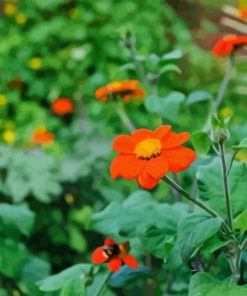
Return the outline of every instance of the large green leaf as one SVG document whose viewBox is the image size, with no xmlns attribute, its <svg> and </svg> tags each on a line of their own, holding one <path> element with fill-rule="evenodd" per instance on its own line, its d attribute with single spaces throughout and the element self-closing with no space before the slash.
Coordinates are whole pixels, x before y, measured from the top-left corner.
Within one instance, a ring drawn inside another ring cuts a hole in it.
<svg viewBox="0 0 247 296">
<path fill-rule="evenodd" d="M 85 285 L 82 279 L 78 278 L 73 278 L 68 281 L 66 281 L 66 282 L 62 288 L 60 295 L 61 296 L 86 296 L 86 290 Z"/>
<path fill-rule="evenodd" d="M 207 154 L 210 149 L 211 143 L 207 134 L 208 133 L 200 132 L 195 132 L 192 134 L 191 141 L 196 151 L 200 154 Z"/>
<path fill-rule="evenodd" d="M 124 265 L 119 271 L 113 274 L 112 275 L 109 282 L 110 286 L 114 287 L 115 288 L 122 287 L 126 285 L 130 284 L 142 278 L 151 278 L 152 276 L 151 272 L 144 266 L 142 265 L 140 265 L 138 269 L 133 269 L 129 267 L 126 265 Z"/>
<path fill-rule="evenodd" d="M 148 111 L 151 112 L 157 113 L 165 119 L 172 121 L 176 121 L 181 105 L 184 101 L 185 99 L 185 95 L 180 92 L 174 91 L 165 97 L 151 96 L 147 97 L 145 101 L 145 105 Z"/>
<path fill-rule="evenodd" d="M 235 221 L 234 226 L 235 229 L 239 229 L 243 235 L 247 229 L 247 210 L 244 211 L 237 217 Z"/>
<path fill-rule="evenodd" d="M 190 214 L 183 217 L 179 220 L 178 227 L 178 236 L 177 243 L 181 257 L 185 263 L 186 262 L 195 255 L 198 250 L 202 247 L 205 242 L 217 233 L 221 225 L 221 220 L 218 218 L 214 218 L 204 215 L 200 215 Z"/>
<path fill-rule="evenodd" d="M 204 166 L 200 166 L 197 172 L 196 176 L 198 181 L 199 193 L 199 197 L 207 202 L 214 210 L 218 211 L 222 215 L 226 216 L 226 207 L 224 191 L 221 164 L 221 160 L 217 157 L 209 164 Z M 235 216 L 241 212 L 246 209 L 246 205 L 245 194 L 247 191 L 247 170 L 246 165 L 234 161 L 228 178 L 229 180 L 229 189 L 231 196 L 232 207 L 234 215 Z"/>
<path fill-rule="evenodd" d="M 59 290 L 64 287 L 65 284 L 73 279 L 77 279 L 76 278 L 80 279 L 82 278 L 89 273 L 92 268 L 92 264 L 78 264 L 68 268 L 57 274 L 46 278 L 38 282 L 39 289 L 46 292 Z"/>
<path fill-rule="evenodd" d="M 34 222 L 35 214 L 27 208 L 22 206 L 16 205 L 12 205 L 4 203 L 0 203 L 0 225 L 2 222 L 4 226 L 8 229 L 9 227 L 12 228 L 16 229 L 20 232 L 25 235 L 29 235 L 32 229 Z"/>
<path fill-rule="evenodd" d="M 21 275 L 21 271 L 28 258 L 28 253 L 24 245 L 8 239 L 4 240 L 0 240 L 0 272 L 9 277 L 13 278 L 17 278 Z"/>
<path fill-rule="evenodd" d="M 189 287 L 189 294 L 188 296 L 221 296 L 246 296 L 247 294 L 247 286 L 238 286 L 232 283 L 226 281 L 218 280 L 210 275 L 206 273 L 198 273 L 192 277 Z"/>
<path fill-rule="evenodd" d="M 187 99 L 187 104 L 189 105 L 203 101 L 212 100 L 213 98 L 212 94 L 206 91 L 202 90 L 198 90 L 196 91 L 192 91 L 194 92 L 190 93 Z"/>
</svg>

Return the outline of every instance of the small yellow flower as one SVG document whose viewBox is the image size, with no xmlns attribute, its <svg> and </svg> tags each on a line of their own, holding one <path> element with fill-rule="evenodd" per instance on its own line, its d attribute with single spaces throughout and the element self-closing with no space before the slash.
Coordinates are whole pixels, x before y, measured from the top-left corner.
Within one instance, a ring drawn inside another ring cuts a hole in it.
<svg viewBox="0 0 247 296">
<path fill-rule="evenodd" d="M 227 107 L 224 108 L 219 111 L 219 115 L 223 118 L 232 117 L 234 113 L 233 110 Z"/>
<path fill-rule="evenodd" d="M 29 62 L 29 68 L 33 69 L 34 70 L 39 70 L 42 66 L 42 59 L 37 57 L 30 59 Z"/>
<path fill-rule="evenodd" d="M 7 3 L 4 7 L 4 13 L 9 16 L 14 15 L 17 9 L 16 5 L 12 3 Z"/>
<path fill-rule="evenodd" d="M 7 99 L 6 95 L 2 94 L 0 94 L 0 106 L 5 106 L 7 103 Z"/>
<path fill-rule="evenodd" d="M 67 193 L 64 197 L 65 201 L 70 205 L 72 205 L 74 202 L 74 196 L 71 194 Z"/>
<path fill-rule="evenodd" d="M 3 134 L 2 136 L 4 141 L 7 143 L 11 144 L 15 142 L 15 133 L 11 130 L 6 130 Z"/>
<path fill-rule="evenodd" d="M 15 18 L 16 23 L 20 25 L 24 25 L 26 23 L 27 19 L 26 15 L 23 13 L 17 13 L 16 17 Z"/>
</svg>

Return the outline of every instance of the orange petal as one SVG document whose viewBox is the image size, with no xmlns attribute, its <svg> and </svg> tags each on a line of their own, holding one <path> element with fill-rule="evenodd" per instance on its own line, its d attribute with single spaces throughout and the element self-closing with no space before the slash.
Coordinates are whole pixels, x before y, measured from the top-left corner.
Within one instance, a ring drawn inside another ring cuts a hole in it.
<svg viewBox="0 0 247 296">
<path fill-rule="evenodd" d="M 135 147 L 136 144 L 134 140 L 131 136 L 125 135 L 118 135 L 114 140 L 112 146 L 113 150 L 114 150 L 120 153 L 129 154 L 133 153 L 133 151 Z"/>
<path fill-rule="evenodd" d="M 170 125 L 164 125 L 160 127 L 155 130 L 154 133 L 155 137 L 159 138 L 160 140 L 170 131 L 171 127 Z"/>
<path fill-rule="evenodd" d="M 155 179 L 149 175 L 144 171 L 136 178 L 136 180 L 137 182 L 139 186 L 140 186 L 148 190 L 152 189 L 153 188 L 158 184 L 159 180 L 160 179 Z"/>
<path fill-rule="evenodd" d="M 148 138 L 154 138 L 154 136 L 153 131 L 152 131 L 148 129 L 142 128 L 144 129 L 139 129 L 133 132 L 132 133 L 132 137 L 138 142 L 142 140 L 144 140 Z"/>
<path fill-rule="evenodd" d="M 195 151 L 185 147 L 180 147 L 165 151 L 164 150 L 163 156 L 166 157 L 169 165 L 169 170 L 172 172 L 179 172 L 183 170 L 188 168 L 193 161 L 195 160 L 196 156 L 196 155 Z"/>
<path fill-rule="evenodd" d="M 158 156 L 160 157 L 157 157 L 148 161 L 146 167 L 145 166 L 145 171 L 152 177 L 155 179 L 159 179 L 161 178 L 168 172 L 169 168 L 168 163 L 166 158 L 162 156 Z"/>
<path fill-rule="evenodd" d="M 162 145 L 164 149 L 168 149 L 172 148 L 177 147 L 187 141 L 190 137 L 189 133 L 185 132 L 184 132 L 177 134 L 171 131 L 167 134 L 167 136 L 163 138 L 162 143 Z"/>
<path fill-rule="evenodd" d="M 104 256 L 103 249 L 103 247 L 100 247 L 96 248 L 92 255 L 92 263 L 95 264 L 99 264 L 104 262 L 107 261 L 108 258 Z"/>
<path fill-rule="evenodd" d="M 137 261 L 133 256 L 127 255 L 123 257 L 123 260 L 125 264 L 132 268 L 137 269 L 139 266 Z"/>
<path fill-rule="evenodd" d="M 114 179 L 121 177 L 126 178 L 124 179 L 130 180 L 136 177 L 145 165 L 146 161 L 138 159 L 136 156 L 132 155 L 118 155 L 112 162 L 110 168 L 111 177 Z"/>
<path fill-rule="evenodd" d="M 104 244 L 105 245 L 113 245 L 118 244 L 111 238 L 109 237 L 105 239 Z"/>
<path fill-rule="evenodd" d="M 111 259 L 108 265 L 109 270 L 113 272 L 115 272 L 119 270 L 122 264 L 122 260 L 119 258 L 115 258 Z"/>
</svg>

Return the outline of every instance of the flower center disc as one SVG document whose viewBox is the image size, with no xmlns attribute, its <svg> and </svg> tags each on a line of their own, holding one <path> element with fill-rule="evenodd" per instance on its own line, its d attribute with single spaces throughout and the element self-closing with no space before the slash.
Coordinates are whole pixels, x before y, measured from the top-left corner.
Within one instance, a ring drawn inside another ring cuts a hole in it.
<svg viewBox="0 0 247 296">
<path fill-rule="evenodd" d="M 153 139 L 149 138 L 149 139 L 144 140 L 137 144 L 134 151 L 138 158 L 147 160 L 153 158 L 154 158 L 160 155 L 162 151 L 162 145 L 159 139 Z"/>
</svg>

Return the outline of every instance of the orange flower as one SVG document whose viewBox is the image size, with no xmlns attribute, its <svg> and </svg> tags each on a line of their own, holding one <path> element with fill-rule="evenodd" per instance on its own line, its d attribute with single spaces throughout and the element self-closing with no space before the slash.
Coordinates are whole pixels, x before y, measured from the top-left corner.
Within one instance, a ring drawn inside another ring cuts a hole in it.
<svg viewBox="0 0 247 296">
<path fill-rule="evenodd" d="M 196 153 L 191 149 L 181 146 L 181 144 L 187 141 L 190 137 L 189 133 L 185 132 L 177 134 L 171 131 L 171 125 L 164 125 L 153 131 L 146 129 L 140 129 L 132 132 L 131 136 L 127 135 L 121 135 L 116 137 L 113 143 L 113 149 L 119 153 L 119 154 L 112 162 L 110 169 L 111 175 L 113 179 L 120 177 L 124 178 L 128 180 L 135 179 L 140 186 L 146 189 L 151 189 L 156 186 L 160 179 L 168 172 L 179 172 L 189 167 L 196 157 Z"/>
<path fill-rule="evenodd" d="M 37 144 L 49 145 L 53 143 L 54 141 L 54 135 L 51 133 L 45 130 L 44 128 L 39 128 L 41 129 L 37 129 L 32 135 L 32 139 L 31 137 L 32 143 Z"/>
<path fill-rule="evenodd" d="M 243 8 L 238 10 L 239 12 L 240 17 L 244 19 L 247 18 L 247 8 Z"/>
<path fill-rule="evenodd" d="M 212 51 L 214 56 L 218 57 L 219 56 L 225 57 L 229 55 L 237 49 L 246 45 L 247 45 L 247 36 L 244 36 L 228 35 L 218 40 L 218 41 L 214 46 Z"/>
<path fill-rule="evenodd" d="M 103 102 L 107 102 L 107 101 L 111 100 L 115 101 L 118 97 L 119 98 L 126 102 L 130 100 L 134 97 L 137 97 L 141 98 L 145 96 L 145 92 L 143 89 L 139 88 L 139 81 L 135 80 L 126 80 L 124 81 L 117 81 L 107 84 L 107 85 L 96 90 L 95 95 L 97 99 Z"/>
<path fill-rule="evenodd" d="M 59 116 L 63 116 L 64 115 L 72 112 L 74 108 L 74 104 L 70 99 L 66 98 L 58 98 L 52 103 L 51 107 L 54 113 Z"/>
<path fill-rule="evenodd" d="M 104 246 L 99 247 L 93 252 L 92 257 L 92 263 L 95 264 L 99 264 L 101 263 L 108 262 L 108 267 L 110 271 L 115 272 L 119 270 L 123 263 L 124 264 L 125 264 L 132 268 L 136 269 L 138 268 L 138 264 L 136 260 L 133 256 L 128 255 L 128 249 L 129 245 L 128 242 L 120 243 L 119 244 L 110 238 L 107 238 L 104 243 Z"/>
</svg>

